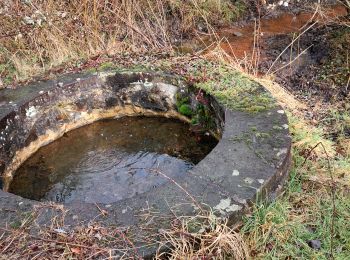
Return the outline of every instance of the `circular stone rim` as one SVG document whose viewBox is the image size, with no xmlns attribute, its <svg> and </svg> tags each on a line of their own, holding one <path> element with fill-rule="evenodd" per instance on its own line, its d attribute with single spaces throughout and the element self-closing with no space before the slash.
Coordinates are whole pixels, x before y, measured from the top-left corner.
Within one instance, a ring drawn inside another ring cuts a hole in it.
<svg viewBox="0 0 350 260">
<path fill-rule="evenodd" d="M 228 219 L 231 225 L 237 224 L 256 198 L 273 199 L 282 187 L 283 182 L 288 174 L 291 162 L 291 139 L 288 128 L 288 119 L 283 109 L 278 105 L 265 111 L 257 113 L 250 113 L 231 109 L 224 105 L 220 105 L 224 112 L 225 123 L 223 127 L 222 137 L 215 148 L 198 164 L 190 172 L 189 177 L 176 183 L 171 182 L 157 192 L 153 191 L 142 195 L 137 201 L 127 200 L 102 206 L 112 214 L 100 220 L 104 223 L 113 223 L 137 227 L 139 224 L 132 210 L 127 211 L 142 201 L 150 202 L 151 206 L 162 204 L 160 199 L 170 197 L 166 203 L 168 207 L 187 200 L 190 202 L 179 209 L 186 215 L 195 213 L 197 205 L 191 199 L 199 199 L 199 205 L 207 205 L 214 210 L 217 215 Z M 99 86 L 99 79 L 106 79 L 112 72 L 93 74 L 73 74 L 51 81 L 44 82 L 27 87 L 30 93 L 23 97 L 16 108 L 11 102 L 0 108 L 1 122 L 8 119 L 16 110 L 29 115 L 34 112 L 30 110 L 30 102 L 35 99 L 41 99 L 45 101 L 45 95 L 54 89 L 71 89 L 77 86 L 85 86 L 90 85 Z M 100 212 L 94 204 L 84 203 L 71 203 L 63 206 L 70 210 L 67 218 L 72 227 L 83 221 L 90 222 Z M 0 190 L 0 201 L 8 206 L 20 211 L 26 211 L 41 202 L 34 201 Z M 12 219 L 11 211 L 4 212 L 0 214 L 2 220 L 0 226 Z M 155 247 L 141 249 L 143 255 L 152 255 L 155 251 Z M 186 119 L 178 114 L 166 115 L 186 121 Z M 41 222 L 46 223 L 50 214 L 43 214 Z M 175 192 L 180 192 L 184 194 L 177 194 L 180 198 L 169 196 Z M 267 128 L 271 130 L 270 137 L 264 132 Z M 244 155 L 238 155 L 237 150 L 246 151 Z M 82 216 L 78 221 L 73 218 L 77 215 Z M 163 72 L 156 75 L 169 76 Z M 256 145 L 264 147 L 261 152 Z M 253 144 L 244 139 L 253 139 Z M 6 128 L 5 124 L 1 124 L 2 130 Z M 256 124 L 261 126 L 261 130 L 256 128 Z M 49 85 L 51 90 L 44 91 Z M 156 224 L 154 231 L 159 230 Z M 163 204 L 160 208 L 165 209 Z"/>
</svg>

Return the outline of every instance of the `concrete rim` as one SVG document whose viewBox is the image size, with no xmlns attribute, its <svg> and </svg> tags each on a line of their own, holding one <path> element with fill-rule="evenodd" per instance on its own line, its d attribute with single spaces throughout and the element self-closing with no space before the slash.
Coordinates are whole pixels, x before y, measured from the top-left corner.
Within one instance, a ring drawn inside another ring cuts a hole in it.
<svg viewBox="0 0 350 260">
<path fill-rule="evenodd" d="M 103 223 L 116 225 L 138 227 L 144 223 L 137 216 L 144 206 L 144 202 L 160 211 L 169 212 L 169 205 L 176 207 L 176 211 L 185 214 L 194 214 L 198 209 L 192 198 L 199 204 L 208 206 L 214 210 L 218 216 L 229 219 L 230 224 L 237 223 L 257 197 L 266 198 L 274 198 L 288 174 L 291 158 L 291 140 L 288 128 L 288 121 L 285 113 L 281 107 L 277 105 L 273 108 L 257 113 L 251 113 L 233 110 L 219 104 L 213 98 L 215 114 L 219 118 L 218 129 L 224 118 L 225 123 L 222 130 L 222 137 L 218 144 L 208 156 L 192 169 L 187 177 L 175 182 L 169 182 L 156 190 L 150 191 L 135 198 L 119 201 L 110 205 L 100 205 L 111 214 L 106 218 L 99 218 Z M 0 98 L 0 121 L 1 133 L 0 138 L 4 141 L 1 145 L 2 162 L 6 160 L 4 153 L 13 146 L 10 131 L 9 120 L 14 119 L 20 114 L 27 118 L 36 112 L 32 108 L 52 101 L 51 93 L 62 94 L 62 90 L 73 91 L 93 86 L 95 90 L 101 88 L 105 79 L 113 79 L 113 74 L 109 73 L 71 75 L 55 80 L 27 86 L 25 90 L 2 90 Z M 65 204 L 69 212 L 67 219 L 71 228 L 82 221 L 88 222 L 95 218 L 98 212 L 95 205 L 81 203 Z M 26 211 L 40 202 L 31 201 L 0 190 L 1 208 L 6 202 L 7 208 L 12 207 L 20 211 Z M 172 108 L 168 107 L 164 110 L 151 106 L 143 107 L 144 111 L 138 110 L 133 108 L 133 112 L 146 115 L 161 115 L 186 120 Z M 13 215 L 8 211 L 0 211 L 0 226 L 12 220 Z M 149 228 L 155 232 L 167 225 L 166 223 L 150 223 Z M 144 256 L 154 253 L 154 247 L 140 249 Z M 169 84 L 183 84 L 162 73 Z M 26 141 L 27 146 L 31 144 L 30 131 L 26 131 L 26 138 L 18 141 Z M 41 223 L 46 224 L 51 213 L 42 215 Z M 0 171 L 4 172 L 6 168 L 3 163 Z M 103 118 L 108 118 L 116 115 L 107 114 Z M 7 157 L 15 156 L 12 151 Z M 59 138 L 62 132 L 51 140 Z M 36 139 L 41 134 L 36 132 Z M 109 85 L 113 93 L 113 86 Z M 183 188 L 189 193 L 184 193 Z M 107 99 L 103 96 L 105 103 Z M 224 111 L 224 116 L 220 115 Z M 78 215 L 79 219 L 74 218 Z"/>
</svg>

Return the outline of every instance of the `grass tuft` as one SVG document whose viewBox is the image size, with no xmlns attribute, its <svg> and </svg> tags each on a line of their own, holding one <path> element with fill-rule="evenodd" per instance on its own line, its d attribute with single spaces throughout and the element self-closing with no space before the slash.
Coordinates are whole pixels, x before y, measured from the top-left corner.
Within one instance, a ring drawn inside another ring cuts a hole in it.
<svg viewBox="0 0 350 260">
<path fill-rule="evenodd" d="M 192 217 L 184 217 L 178 218 L 176 224 L 169 230 L 163 230 L 162 233 L 164 240 L 160 248 L 163 250 L 167 248 L 163 253 L 158 252 L 157 258 L 162 259 L 166 257 L 166 259 L 232 259 L 243 260 L 249 258 L 248 250 L 240 234 L 236 232 L 223 220 L 218 218 L 211 212 L 207 212 L 208 214 L 203 216 L 199 215 Z"/>
</svg>

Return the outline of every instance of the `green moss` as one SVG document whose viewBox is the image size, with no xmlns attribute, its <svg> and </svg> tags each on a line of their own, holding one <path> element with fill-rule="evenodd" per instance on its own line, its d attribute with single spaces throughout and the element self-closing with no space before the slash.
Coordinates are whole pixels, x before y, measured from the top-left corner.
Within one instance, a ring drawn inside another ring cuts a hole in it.
<svg viewBox="0 0 350 260">
<path fill-rule="evenodd" d="M 183 104 L 178 108 L 180 109 L 178 109 L 181 114 L 187 116 L 192 116 L 193 112 L 191 106 L 187 104 Z"/>
<path fill-rule="evenodd" d="M 100 64 L 100 65 L 98 69 L 99 70 L 105 70 L 113 68 L 117 67 L 116 66 L 113 62 L 107 62 Z"/>
<path fill-rule="evenodd" d="M 178 109 L 184 104 L 189 104 L 190 100 L 191 99 L 187 96 L 183 96 L 179 93 L 177 93 L 176 96 L 176 105 Z"/>
<path fill-rule="evenodd" d="M 14 222 L 10 223 L 10 227 L 13 229 L 19 229 L 20 228 L 22 223 L 20 222 L 22 221 L 16 220 Z"/>
<path fill-rule="evenodd" d="M 16 69 L 12 62 L 11 62 L 4 64 L 0 64 L 0 72 L 1 78 L 4 84 L 6 85 L 12 83 L 14 79 L 16 76 Z M 1 50 L 0 52 L 0 57 L 1 55 Z"/>
<path fill-rule="evenodd" d="M 208 107 L 202 104 L 198 104 L 197 106 L 193 117 L 194 121 L 203 126 L 204 128 L 209 129 L 215 128 L 215 124 L 213 120 L 213 117 L 212 113 Z"/>
<path fill-rule="evenodd" d="M 186 75 L 190 81 L 194 82 L 195 87 L 205 90 L 209 94 L 214 96 L 224 105 L 234 110 L 245 111 L 245 112 L 256 113 L 268 110 L 275 106 L 275 101 L 270 94 L 262 86 L 222 63 L 216 63 L 203 60 L 198 60 L 190 65 Z"/>
</svg>

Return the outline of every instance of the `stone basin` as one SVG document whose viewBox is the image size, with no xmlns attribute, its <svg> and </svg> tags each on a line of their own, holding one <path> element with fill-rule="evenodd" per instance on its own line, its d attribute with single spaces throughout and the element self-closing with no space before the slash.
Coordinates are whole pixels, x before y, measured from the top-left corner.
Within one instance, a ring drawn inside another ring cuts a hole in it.
<svg viewBox="0 0 350 260">
<path fill-rule="evenodd" d="M 180 216 L 196 214 L 200 208 L 212 209 L 219 217 L 227 218 L 231 225 L 237 224 L 253 202 L 260 198 L 273 199 L 281 188 L 289 169 L 291 158 L 291 141 L 286 114 L 279 105 L 256 113 L 232 109 L 218 102 L 216 98 L 191 87 L 183 78 L 159 72 L 106 71 L 106 72 L 67 75 L 51 81 L 43 81 L 17 89 L 8 89 L 0 91 L 0 173 L 1 177 L 0 204 L 0 226 L 6 226 L 39 203 L 7 192 L 14 174 L 20 165 L 41 147 L 61 137 L 69 131 L 102 119 L 130 116 L 154 116 L 174 118 L 190 123 L 192 117 L 179 112 L 178 105 L 179 98 L 187 97 L 190 104 L 198 102 L 199 93 L 212 117 L 213 124 L 207 129 L 220 140 L 215 148 L 186 174 L 174 179 L 160 176 L 168 180 L 154 189 L 108 204 L 99 204 L 82 202 L 68 203 L 63 206 L 69 211 L 65 217 L 67 226 L 71 228 L 81 224 L 96 221 L 108 225 L 127 227 L 135 234 L 134 241 L 143 256 L 151 256 L 155 251 L 156 245 L 146 245 L 143 238 L 153 236 L 162 229 L 170 226 L 171 216 L 175 213 Z M 45 226 L 56 212 L 47 208 L 40 216 L 37 223 Z M 159 213 L 169 217 L 146 222 L 142 216 L 147 210 Z M 105 210 L 109 214 L 101 216 L 101 209 Z M 261 85 L 261 91 L 265 91 Z"/>
</svg>

